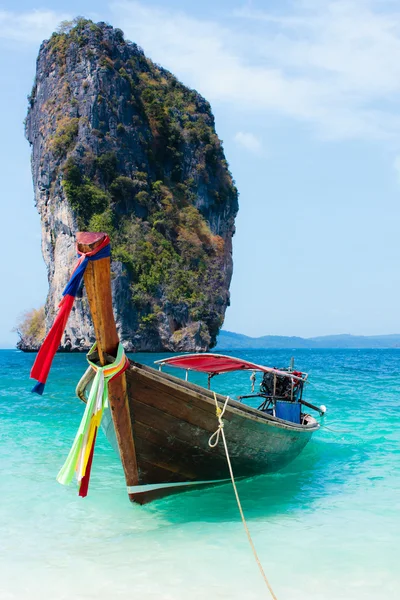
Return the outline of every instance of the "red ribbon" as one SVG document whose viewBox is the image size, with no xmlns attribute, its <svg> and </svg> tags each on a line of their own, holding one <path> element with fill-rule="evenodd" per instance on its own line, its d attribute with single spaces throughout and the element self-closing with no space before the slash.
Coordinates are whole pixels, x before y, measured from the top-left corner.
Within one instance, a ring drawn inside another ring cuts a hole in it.
<svg viewBox="0 0 400 600">
<path fill-rule="evenodd" d="M 82 252 L 77 248 L 77 252 L 81 257 L 76 264 L 71 276 L 70 281 L 64 292 L 64 296 L 59 305 L 59 310 L 54 322 L 45 339 L 38 353 L 31 371 L 30 377 L 38 381 L 32 391 L 41 394 L 43 393 L 45 384 L 55 355 L 60 345 L 63 334 L 74 302 L 76 291 L 78 290 L 86 265 L 81 268 L 81 273 L 74 275 L 78 268 L 83 264 L 85 260 L 94 257 L 111 242 L 107 234 L 101 244 L 94 249 L 88 252 Z M 75 291 L 68 293 L 69 289 Z M 76 285 L 71 285 L 72 280 Z"/>
</svg>

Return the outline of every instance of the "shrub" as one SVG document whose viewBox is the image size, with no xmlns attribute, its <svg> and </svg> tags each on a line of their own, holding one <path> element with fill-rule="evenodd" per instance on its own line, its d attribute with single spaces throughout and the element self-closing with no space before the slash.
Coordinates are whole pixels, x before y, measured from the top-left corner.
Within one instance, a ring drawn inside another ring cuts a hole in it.
<svg viewBox="0 0 400 600">
<path fill-rule="evenodd" d="M 142 316 L 141 315 L 140 322 L 140 328 L 143 329 L 147 329 L 153 327 L 157 324 L 158 318 L 156 314 L 154 313 L 150 313 Z"/>
<path fill-rule="evenodd" d="M 102 68 L 106 68 L 108 70 L 113 70 L 114 68 L 114 63 L 112 59 L 107 56 L 102 56 L 100 59 L 99 63 Z"/>
<path fill-rule="evenodd" d="M 45 326 L 45 314 L 44 307 L 40 307 L 39 309 L 33 309 L 24 313 L 20 319 L 14 330 L 19 335 L 20 339 L 18 347 L 36 348 L 40 346 L 45 336 L 46 331 Z"/>
<path fill-rule="evenodd" d="M 95 165 L 100 172 L 103 180 L 106 185 L 109 185 L 114 179 L 117 175 L 117 158 L 114 152 L 108 152 L 101 155 L 95 159 Z"/>
<path fill-rule="evenodd" d="M 121 29 L 117 28 L 115 28 L 114 31 L 115 36 L 118 42 L 119 41 L 120 43 L 124 42 L 124 33 Z"/>
<path fill-rule="evenodd" d="M 137 202 L 143 206 L 147 207 L 150 205 L 151 201 L 151 199 L 149 195 L 146 191 L 140 191 L 140 192 L 136 194 L 135 199 Z"/>
<path fill-rule="evenodd" d="M 64 188 L 71 206 L 77 213 L 79 227 L 83 229 L 87 226 L 92 216 L 97 213 L 102 213 L 109 206 L 110 200 L 109 194 L 85 177 L 82 185 L 75 187 L 67 182 L 64 183 Z"/>
<path fill-rule="evenodd" d="M 77 214 L 78 222 L 79 227 L 83 229 L 88 225 L 93 215 L 103 213 L 109 206 L 111 198 L 108 192 L 105 191 L 87 177 L 82 175 L 79 168 L 71 157 L 65 164 L 63 174 L 64 174 L 63 185 L 67 199 L 71 206 Z"/>
<path fill-rule="evenodd" d="M 66 154 L 74 142 L 79 130 L 79 118 L 73 118 L 66 116 L 61 118 L 57 126 L 57 128 L 53 138 L 50 143 L 52 150 L 57 154 L 61 156 Z"/>
<path fill-rule="evenodd" d="M 63 172 L 64 176 L 64 181 L 65 181 L 74 186 L 79 186 L 82 182 L 82 175 L 80 169 L 76 163 L 75 163 L 74 159 L 70 157 L 67 160 L 64 166 Z"/>
<path fill-rule="evenodd" d="M 98 214 L 94 214 L 90 219 L 88 226 L 88 231 L 100 232 L 104 232 L 108 234 L 112 243 L 114 242 L 115 234 L 114 221 L 112 211 L 107 209 L 103 212 Z"/>
<path fill-rule="evenodd" d="M 133 257 L 130 253 L 127 248 L 122 245 L 114 247 L 112 251 L 112 256 L 113 260 L 122 262 L 128 269 L 131 274 L 133 273 L 134 269 Z"/>
<path fill-rule="evenodd" d="M 110 187 L 110 192 L 113 199 L 114 200 L 119 203 L 123 202 L 128 203 L 132 200 L 137 190 L 136 186 L 134 182 L 131 178 L 124 176 L 120 176 L 115 178 Z"/>
</svg>

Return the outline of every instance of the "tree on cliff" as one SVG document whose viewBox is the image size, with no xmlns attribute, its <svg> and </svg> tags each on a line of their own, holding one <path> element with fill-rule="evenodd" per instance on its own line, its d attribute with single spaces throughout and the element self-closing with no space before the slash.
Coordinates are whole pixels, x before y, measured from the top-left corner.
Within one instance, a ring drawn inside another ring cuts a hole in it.
<svg viewBox="0 0 400 600">
<path fill-rule="evenodd" d="M 20 338 L 17 344 L 17 347 L 22 350 L 32 349 L 33 350 L 37 350 L 40 346 L 45 336 L 46 329 L 45 328 L 45 314 L 44 307 L 40 307 L 39 309 L 33 309 L 24 313 L 20 318 L 14 330 Z"/>
<path fill-rule="evenodd" d="M 32 146 L 32 166 L 36 203 L 42 220 L 44 257 L 48 267 L 50 289 L 46 307 L 48 323 L 52 319 L 64 283 L 68 278 L 69 257 L 72 263 L 74 233 L 78 230 L 107 231 L 112 243 L 114 308 L 122 341 L 128 350 L 204 350 L 214 345 L 229 301 L 229 288 L 232 272 L 232 238 L 238 205 L 237 192 L 226 162 L 221 143 L 215 132 L 214 119 L 208 102 L 196 92 L 185 87 L 170 73 L 147 58 L 135 44 L 124 40 L 123 32 L 108 25 L 79 18 L 72 23 L 64 23 L 40 49 L 35 82 L 29 100 L 26 134 Z M 82 302 L 65 334 L 64 345 L 69 348 L 87 348 L 93 339 L 87 304 Z"/>
</svg>

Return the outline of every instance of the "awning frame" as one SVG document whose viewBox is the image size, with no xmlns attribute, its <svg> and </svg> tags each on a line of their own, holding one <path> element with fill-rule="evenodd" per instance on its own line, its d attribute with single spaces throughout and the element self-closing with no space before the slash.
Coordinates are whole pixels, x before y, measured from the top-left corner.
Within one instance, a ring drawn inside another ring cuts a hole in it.
<svg viewBox="0 0 400 600">
<path fill-rule="evenodd" d="M 202 372 L 213 376 L 219 374 L 241 371 L 269 372 L 277 375 L 287 377 L 299 381 L 306 381 L 308 374 L 303 372 L 301 378 L 290 371 L 285 371 L 261 365 L 235 357 L 220 354 L 206 353 L 198 353 L 196 354 L 185 354 L 155 361 L 159 367 L 166 366 L 180 368 L 189 371 Z M 227 361 L 232 364 L 232 368 L 226 369 L 218 370 L 216 361 L 215 367 L 210 370 L 210 366 L 201 368 L 200 364 L 202 359 L 213 358 L 217 361 L 222 360 Z M 196 369 L 196 358 L 200 362 Z M 234 363 L 237 363 L 237 368 L 234 367 Z M 181 364 L 174 364 L 176 362 Z"/>
</svg>

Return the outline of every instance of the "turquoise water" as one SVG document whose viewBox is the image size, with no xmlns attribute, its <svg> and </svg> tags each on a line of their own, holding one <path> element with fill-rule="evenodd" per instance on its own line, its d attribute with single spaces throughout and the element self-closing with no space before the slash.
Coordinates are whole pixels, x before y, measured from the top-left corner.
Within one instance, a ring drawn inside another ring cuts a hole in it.
<svg viewBox="0 0 400 600">
<path fill-rule="evenodd" d="M 29 370 L 35 356 L 12 351 L 0 351 L 2 363 L 0 394 L 0 557 L 0 596 L 1 600 L 122 599 L 255 599 L 268 597 L 245 536 L 230 485 L 174 496 L 143 507 L 128 503 L 121 464 L 101 433 L 97 442 L 89 495 L 85 500 L 78 497 L 75 486 L 64 488 L 54 479 L 68 452 L 83 412 L 83 404 L 74 397 L 75 384 L 86 367 L 83 355 L 57 355 L 44 397 L 30 394 Z M 294 353 L 297 368 L 310 372 L 307 400 L 328 406 L 324 429 L 317 433 L 299 458 L 282 472 L 239 482 L 239 490 L 248 524 L 260 557 L 279 600 L 355 600 L 398 599 L 400 595 L 400 472 L 399 467 L 400 351 L 260 350 L 237 353 L 253 361 L 278 366 L 286 365 Z M 249 375 L 240 374 L 231 383 L 228 375 L 213 379 L 213 388 L 232 394 L 250 392 Z M 133 357 L 148 364 L 161 356 L 146 354 Z"/>
</svg>

